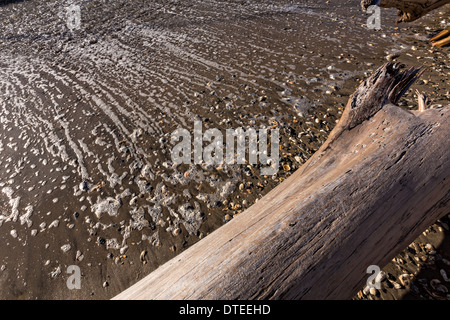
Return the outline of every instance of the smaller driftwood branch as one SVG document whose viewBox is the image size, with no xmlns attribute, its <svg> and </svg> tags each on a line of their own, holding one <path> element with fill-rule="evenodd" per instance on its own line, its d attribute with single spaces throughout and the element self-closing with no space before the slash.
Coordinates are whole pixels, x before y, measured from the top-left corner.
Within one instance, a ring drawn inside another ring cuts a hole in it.
<svg viewBox="0 0 450 320">
<path fill-rule="evenodd" d="M 438 47 L 442 47 L 447 45 L 450 44 L 450 27 L 446 28 L 448 29 L 445 29 L 435 36 L 430 39 L 430 41 L 432 44 L 432 46 Z"/>
<path fill-rule="evenodd" d="M 411 22 L 416 20 L 422 17 L 428 13 L 440 7 L 450 3 L 450 0 L 362 0 L 361 3 L 362 8 L 365 10 L 372 5 L 377 5 L 383 8 L 397 8 L 399 17 L 396 23 L 405 22 Z"/>
</svg>

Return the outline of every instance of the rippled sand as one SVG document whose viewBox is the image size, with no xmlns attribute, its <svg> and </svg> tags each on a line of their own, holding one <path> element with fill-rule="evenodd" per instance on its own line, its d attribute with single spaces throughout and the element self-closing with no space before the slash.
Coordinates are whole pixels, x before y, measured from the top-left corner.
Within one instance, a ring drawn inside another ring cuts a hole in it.
<svg viewBox="0 0 450 320">
<path fill-rule="evenodd" d="M 357 81 L 376 68 L 385 54 L 400 47 L 400 42 L 393 43 L 393 12 L 385 12 L 385 30 L 376 33 L 366 27 L 367 15 L 360 10 L 359 1 L 269 1 L 74 1 L 81 9 L 80 29 L 68 30 L 66 1 L 24 1 L 0 6 L 0 182 L 0 298 L 111 298 L 190 245 L 207 235 L 260 198 L 302 164 L 327 139 Z M 216 166 L 175 164 L 171 161 L 171 132 L 180 127 L 193 131 L 195 120 L 201 120 L 205 128 L 279 128 L 281 137 L 280 170 L 275 176 L 260 176 L 259 166 L 243 165 Z M 82 271 L 81 290 L 69 290 L 66 285 L 69 265 L 78 265 Z"/>
</svg>

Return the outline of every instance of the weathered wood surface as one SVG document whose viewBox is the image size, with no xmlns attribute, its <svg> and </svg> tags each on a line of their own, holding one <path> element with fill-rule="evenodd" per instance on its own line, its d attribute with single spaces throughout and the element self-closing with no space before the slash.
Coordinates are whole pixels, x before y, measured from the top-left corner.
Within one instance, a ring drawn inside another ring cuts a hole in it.
<svg viewBox="0 0 450 320">
<path fill-rule="evenodd" d="M 250 208 L 211 234 L 183 252 L 119 295 L 114 299 L 350 299 L 363 287 L 368 275 L 365 271 L 369 265 L 384 266 L 430 225 L 449 211 L 450 187 L 450 143 L 448 137 L 450 124 L 448 107 L 411 112 L 406 111 L 393 104 L 421 71 L 411 69 L 402 74 L 397 64 L 385 64 L 360 87 L 350 99 L 339 125 L 324 145 L 299 170 Z"/>
<path fill-rule="evenodd" d="M 363 9 L 367 9 L 370 5 L 377 5 L 384 8 L 397 8 L 399 17 L 396 23 L 403 22 L 411 22 L 416 20 L 422 17 L 428 13 L 440 7 L 450 3 L 450 0 L 362 0 L 361 3 Z"/>
</svg>

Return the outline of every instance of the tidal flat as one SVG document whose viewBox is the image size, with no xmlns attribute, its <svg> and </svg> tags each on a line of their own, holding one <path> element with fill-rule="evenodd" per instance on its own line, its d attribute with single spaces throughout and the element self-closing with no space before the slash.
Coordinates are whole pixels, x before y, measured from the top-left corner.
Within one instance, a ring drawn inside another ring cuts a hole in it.
<svg viewBox="0 0 450 320">
<path fill-rule="evenodd" d="M 367 28 L 368 14 L 362 11 L 358 1 L 222 0 L 94 1 L 8 1 L 0 6 L 0 251 L 0 299 L 109 299 L 130 286 L 199 240 L 214 236 L 213 232 L 252 205 L 299 168 L 324 142 L 338 121 L 349 97 L 359 83 L 390 58 L 415 66 L 426 65 L 430 68 L 399 104 L 405 108 L 417 108 L 413 92 L 417 88 L 426 93 L 434 104 L 448 104 L 449 48 L 431 49 L 426 40 L 438 31 L 449 11 L 442 10 L 409 25 L 395 25 L 396 10 L 382 10 L 382 30 Z M 180 127 L 194 133 L 194 121 L 200 121 L 203 129 L 279 129 L 279 170 L 271 176 L 260 175 L 261 164 L 189 164 L 173 162 L 171 134 Z M 81 271 L 81 289 L 67 288 L 68 267 L 76 264 Z M 68 5 L 79 6 L 79 21 L 69 14 Z M 450 260 L 449 251 L 440 254 Z"/>
</svg>

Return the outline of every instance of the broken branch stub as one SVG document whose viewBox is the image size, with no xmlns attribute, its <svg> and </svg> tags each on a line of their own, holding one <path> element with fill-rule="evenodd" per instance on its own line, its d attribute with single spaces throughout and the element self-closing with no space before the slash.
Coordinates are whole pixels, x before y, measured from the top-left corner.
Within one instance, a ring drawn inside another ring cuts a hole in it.
<svg viewBox="0 0 450 320">
<path fill-rule="evenodd" d="M 440 7 L 450 3 L 450 0 L 362 0 L 361 3 L 363 10 L 366 10 L 369 6 L 373 5 L 377 5 L 384 8 L 397 8 L 399 17 L 396 23 L 405 22 L 411 22 L 416 20 L 422 17 L 428 13 Z"/>
</svg>

